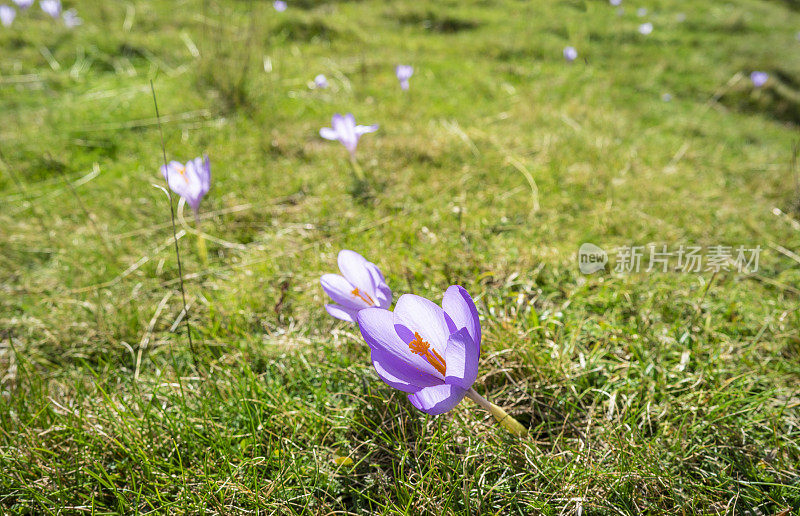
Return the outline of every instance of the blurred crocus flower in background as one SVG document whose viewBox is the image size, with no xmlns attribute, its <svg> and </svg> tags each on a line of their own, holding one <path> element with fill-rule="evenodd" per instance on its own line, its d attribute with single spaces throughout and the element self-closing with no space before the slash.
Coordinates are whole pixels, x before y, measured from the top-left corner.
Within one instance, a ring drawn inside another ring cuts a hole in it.
<svg viewBox="0 0 800 516">
<path fill-rule="evenodd" d="M 613 6 L 617 6 L 621 5 L 622 1 L 623 0 L 609 0 L 609 3 Z"/>
<path fill-rule="evenodd" d="M 58 18 L 61 14 L 62 7 L 60 0 L 40 0 L 40 6 L 43 11 L 49 15 L 54 18 Z"/>
<path fill-rule="evenodd" d="M 338 140 L 349 152 L 352 158 L 354 157 L 359 139 L 363 134 L 374 132 L 378 130 L 378 124 L 366 126 L 360 125 L 356 125 L 354 116 L 350 113 L 343 115 L 337 113 L 332 116 L 332 128 L 325 127 L 320 130 L 320 136 L 325 139 L 330 140 Z"/>
<path fill-rule="evenodd" d="M 638 32 L 643 35 L 648 35 L 652 33 L 653 29 L 653 24 L 649 22 L 641 24 L 638 28 Z"/>
<path fill-rule="evenodd" d="M 661 99 L 662 97 L 662 101 L 666 102 L 670 102 L 672 99 L 672 95 L 669 93 L 663 93 Z"/>
<path fill-rule="evenodd" d="M 318 88 L 323 89 L 328 88 L 329 84 L 325 75 L 321 74 L 318 74 L 314 79 L 314 85 Z"/>
<path fill-rule="evenodd" d="M 397 65 L 395 69 L 396 75 L 400 83 L 401 89 L 405 90 L 409 90 L 409 80 L 412 76 L 414 71 L 412 66 L 406 65 Z"/>
<path fill-rule="evenodd" d="M 274 9 L 278 12 L 284 12 L 287 8 L 287 4 L 285 1 L 281 0 L 275 0 L 273 4 Z"/>
<path fill-rule="evenodd" d="M 338 255 L 338 264 L 341 274 L 326 274 L 322 276 L 320 281 L 324 292 L 335 302 L 325 306 L 327 312 L 335 318 L 355 323 L 358 311 L 371 307 L 386 309 L 390 307 L 392 299 L 392 293 L 378 267 L 358 253 L 350 250 L 341 250 Z"/>
<path fill-rule="evenodd" d="M 0 5 L 0 22 L 4 26 L 8 27 L 12 24 L 16 16 L 16 12 L 14 8 L 6 5 Z"/>
<path fill-rule="evenodd" d="M 166 166 L 161 167 L 162 174 L 166 179 L 171 190 L 185 200 L 190 205 L 196 217 L 198 212 L 200 203 L 202 199 L 210 189 L 210 181 L 211 177 L 210 162 L 208 156 L 206 155 L 202 158 L 198 157 L 188 162 L 184 165 L 176 161 L 172 161 Z"/>
<path fill-rule="evenodd" d="M 14 2 L 21 10 L 25 10 L 32 6 L 34 2 L 34 0 L 14 0 Z"/>
<path fill-rule="evenodd" d="M 648 12 L 647 8 L 642 7 L 637 9 L 637 16 L 642 17 L 646 16 Z"/>
<path fill-rule="evenodd" d="M 763 86 L 768 81 L 769 75 L 765 72 L 759 71 L 755 71 L 751 73 L 750 78 L 752 83 L 755 88 L 759 88 Z"/>
<path fill-rule="evenodd" d="M 577 50 L 573 47 L 572 46 L 568 46 L 564 48 L 563 53 L 564 58 L 569 62 L 571 62 L 575 60 L 578 56 Z"/>
<path fill-rule="evenodd" d="M 69 9 L 63 13 L 62 17 L 65 24 L 68 28 L 74 28 L 78 26 L 82 25 L 83 21 L 78 15 L 76 9 Z"/>
</svg>

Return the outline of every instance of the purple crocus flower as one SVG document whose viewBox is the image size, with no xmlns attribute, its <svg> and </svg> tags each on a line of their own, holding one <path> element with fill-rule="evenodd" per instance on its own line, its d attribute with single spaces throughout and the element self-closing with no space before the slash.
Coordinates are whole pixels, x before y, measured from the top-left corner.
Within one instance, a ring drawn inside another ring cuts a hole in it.
<svg viewBox="0 0 800 516">
<path fill-rule="evenodd" d="M 563 53 L 564 58 L 569 62 L 571 62 L 575 60 L 578 56 L 577 50 L 573 47 L 572 46 L 568 46 L 564 48 Z"/>
<path fill-rule="evenodd" d="M 188 162 L 184 165 L 176 161 L 171 161 L 167 167 L 162 166 L 161 171 L 167 181 L 170 188 L 173 192 L 185 199 L 197 216 L 200 203 L 205 194 L 209 191 L 211 176 L 209 157 L 205 154 L 203 158 L 198 157 Z"/>
<path fill-rule="evenodd" d="M 649 22 L 641 24 L 638 28 L 638 32 L 643 35 L 648 35 L 652 33 L 653 29 L 653 24 Z"/>
<path fill-rule="evenodd" d="M 4 26 L 8 27 L 12 24 L 16 16 L 16 12 L 14 8 L 6 5 L 0 5 L 0 22 Z"/>
<path fill-rule="evenodd" d="M 58 18 L 60 16 L 62 8 L 60 0 L 40 0 L 40 6 L 43 11 L 49 15 L 54 18 Z"/>
<path fill-rule="evenodd" d="M 768 81 L 769 75 L 765 72 L 759 71 L 755 71 L 751 73 L 750 78 L 752 83 L 755 88 L 761 88 Z"/>
<path fill-rule="evenodd" d="M 344 145 L 350 153 L 352 157 L 354 157 L 359 138 L 364 134 L 374 132 L 378 130 L 378 124 L 366 126 L 360 125 L 356 125 L 354 116 L 350 113 L 343 115 L 337 113 L 332 116 L 332 128 L 325 127 L 320 130 L 320 136 L 325 139 L 332 140 L 337 140 Z"/>
<path fill-rule="evenodd" d="M 445 292 L 441 307 L 422 297 L 411 294 L 401 296 L 393 312 L 380 308 L 369 308 L 359 311 L 357 318 L 362 335 L 370 347 L 372 363 L 379 377 L 391 387 L 409 393 L 408 398 L 417 409 L 432 415 L 442 414 L 452 409 L 466 396 L 477 395 L 471 388 L 477 377 L 481 338 L 481 328 L 475 304 L 465 289 L 454 284 Z"/>
<path fill-rule="evenodd" d="M 323 89 L 328 88 L 329 85 L 327 79 L 324 74 L 318 74 L 314 79 L 314 83 L 317 89 L 318 88 Z"/>
<path fill-rule="evenodd" d="M 609 0 L 609 3 L 613 6 L 617 6 L 621 5 L 622 1 L 623 0 Z"/>
<path fill-rule="evenodd" d="M 356 322 L 356 317 L 360 310 L 371 307 L 377 307 L 383 309 L 388 309 L 392 300 L 392 293 L 378 267 L 358 253 L 350 250 L 341 250 L 338 255 L 338 264 L 341 274 L 326 274 L 321 277 L 321 284 L 324 291 L 335 303 L 326 305 L 326 311 L 335 318 L 351 322 Z"/>
<path fill-rule="evenodd" d="M 647 8 L 641 7 L 637 9 L 637 16 L 642 17 L 646 16 L 648 12 Z"/>
<path fill-rule="evenodd" d="M 34 0 L 14 0 L 14 3 L 17 5 L 19 9 L 24 10 L 29 9 L 27 8 L 31 7 L 34 2 Z"/>
<path fill-rule="evenodd" d="M 65 25 L 69 28 L 74 28 L 78 26 L 82 25 L 83 21 L 78 15 L 76 9 L 69 9 L 63 13 L 62 17 Z"/>
<path fill-rule="evenodd" d="M 409 90 L 409 80 L 413 74 L 414 71 L 412 66 L 406 65 L 397 65 L 395 70 L 397 78 L 400 81 L 401 89 L 405 90 Z"/>
<path fill-rule="evenodd" d="M 281 0 L 275 0 L 273 4 L 274 9 L 278 12 L 284 12 L 287 8 L 287 4 L 285 1 Z"/>
</svg>

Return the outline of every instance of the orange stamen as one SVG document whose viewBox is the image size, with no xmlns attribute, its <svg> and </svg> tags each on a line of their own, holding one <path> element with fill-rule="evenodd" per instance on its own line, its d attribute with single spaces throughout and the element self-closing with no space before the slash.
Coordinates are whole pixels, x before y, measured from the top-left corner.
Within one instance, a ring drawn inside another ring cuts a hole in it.
<svg viewBox="0 0 800 516">
<path fill-rule="evenodd" d="M 180 167 L 180 168 L 178 171 L 181 176 L 183 176 L 183 177 L 187 184 L 189 183 L 189 180 L 187 176 L 186 175 L 186 168 L 184 167 Z"/>
<path fill-rule="evenodd" d="M 445 360 L 435 349 L 431 349 L 430 345 L 427 341 L 423 341 L 419 333 L 415 332 L 414 334 L 415 338 L 410 342 L 408 344 L 412 353 L 419 355 L 425 359 L 444 376 L 446 375 L 446 364 Z"/>
<path fill-rule="evenodd" d="M 374 301 L 368 293 L 361 291 L 356 287 L 351 293 L 353 296 L 361 299 L 369 305 L 372 306 L 376 305 Z"/>
</svg>

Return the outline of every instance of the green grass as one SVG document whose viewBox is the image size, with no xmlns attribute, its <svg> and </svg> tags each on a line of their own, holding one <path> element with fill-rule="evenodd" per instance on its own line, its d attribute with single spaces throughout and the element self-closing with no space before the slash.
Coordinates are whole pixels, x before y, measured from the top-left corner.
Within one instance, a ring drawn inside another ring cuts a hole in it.
<svg viewBox="0 0 800 516">
<path fill-rule="evenodd" d="M 641 19 L 627 0 L 623 17 L 603 0 L 517 1 L 289 1 L 289 11 L 276 14 L 270 2 L 137 0 L 133 2 L 74 2 L 86 24 L 70 33 L 34 7 L 0 32 L 0 427 L 0 513 L 202 513 L 566 514 L 759 514 L 800 511 L 800 195 L 791 161 L 800 115 L 800 12 L 796 2 L 760 0 L 639 2 L 651 12 Z M 438 301 L 449 284 L 462 284 L 477 300 L 485 334 L 477 389 L 530 427 L 530 439 L 515 440 L 468 400 L 447 416 L 427 417 L 376 378 L 357 328 L 328 318 L 318 277 L 336 269 L 336 252 L 353 248 L 381 266 L 396 296 L 409 291 Z M 759 273 L 579 273 L 575 254 L 583 241 L 611 250 L 622 245 L 761 245 Z M 209 152 L 214 185 L 200 208 L 210 256 L 204 265 L 191 232 L 179 239 L 197 356 L 191 355 L 183 326 L 169 210 L 160 175 L 161 149 L 148 80 L 155 80 L 169 159 L 185 160 Z M 316 134 L 336 111 L 382 127 L 361 140 L 358 157 L 369 181 L 355 186 L 343 147 Z M 397 62 L 415 65 L 410 92 L 401 92 L 392 71 Z M 764 69 L 773 81 L 754 92 L 746 75 Z M 328 75 L 332 88 L 314 92 L 306 86 L 318 72 Z M 560 55 L 569 43 L 581 54 L 571 66 Z M 656 26 L 648 38 L 635 31 L 644 20 Z"/>
</svg>

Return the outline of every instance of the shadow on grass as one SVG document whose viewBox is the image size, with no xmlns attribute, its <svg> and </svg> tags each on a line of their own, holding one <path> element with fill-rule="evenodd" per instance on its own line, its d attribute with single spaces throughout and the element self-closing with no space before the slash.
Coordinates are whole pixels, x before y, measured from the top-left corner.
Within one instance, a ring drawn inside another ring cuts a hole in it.
<svg viewBox="0 0 800 516">
<path fill-rule="evenodd" d="M 430 10 L 423 11 L 411 11 L 401 12 L 395 11 L 387 12 L 385 16 L 395 21 L 401 25 L 424 29 L 427 31 L 445 34 L 452 34 L 477 28 L 482 24 L 475 20 L 467 19 L 440 13 Z"/>
</svg>

